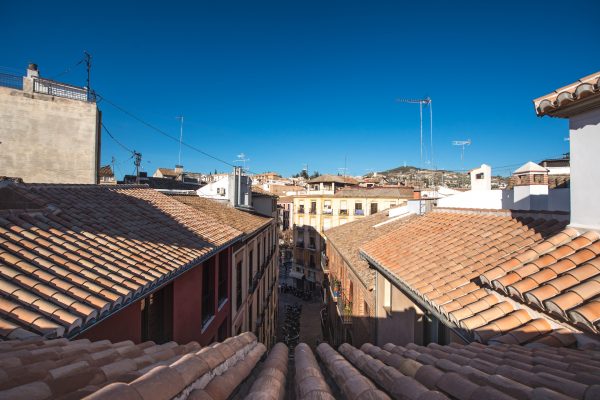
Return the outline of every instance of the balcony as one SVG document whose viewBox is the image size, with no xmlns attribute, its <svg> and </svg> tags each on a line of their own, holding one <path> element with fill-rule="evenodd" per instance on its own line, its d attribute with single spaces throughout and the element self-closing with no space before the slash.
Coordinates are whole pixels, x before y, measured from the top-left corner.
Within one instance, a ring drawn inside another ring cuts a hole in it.
<svg viewBox="0 0 600 400">
<path fill-rule="evenodd" d="M 313 243 L 309 243 L 307 247 L 310 250 L 314 250 L 312 251 L 316 250 L 316 245 L 313 241 Z"/>
<path fill-rule="evenodd" d="M 325 253 L 326 252 L 321 252 L 321 267 L 324 273 L 328 273 L 329 271 L 328 263 L 328 259 Z"/>
<path fill-rule="evenodd" d="M 360 209 L 355 209 L 354 211 L 354 215 L 359 216 L 364 216 L 364 210 Z"/>
<path fill-rule="evenodd" d="M 295 247 L 302 248 L 304 248 L 304 242 L 300 241 L 298 241 L 297 243 L 296 241 Z"/>
<path fill-rule="evenodd" d="M 344 210 L 340 209 L 339 211 L 339 215 L 342 216 L 347 216 L 349 214 L 348 211 L 349 210 Z"/>
<path fill-rule="evenodd" d="M 304 214 L 305 212 L 305 211 L 304 207 L 299 207 L 297 212 L 300 214 Z"/>
<path fill-rule="evenodd" d="M 333 210 L 331 209 L 324 209 L 323 212 L 324 215 L 331 215 L 333 214 Z"/>
<path fill-rule="evenodd" d="M 345 324 L 352 324 L 352 302 L 350 301 L 342 294 L 341 298 L 338 299 L 337 306 L 338 313 L 344 325 Z"/>
<path fill-rule="evenodd" d="M 312 207 L 309 211 L 309 214 L 316 215 L 317 213 L 317 212 L 316 208 L 313 209 Z"/>
</svg>

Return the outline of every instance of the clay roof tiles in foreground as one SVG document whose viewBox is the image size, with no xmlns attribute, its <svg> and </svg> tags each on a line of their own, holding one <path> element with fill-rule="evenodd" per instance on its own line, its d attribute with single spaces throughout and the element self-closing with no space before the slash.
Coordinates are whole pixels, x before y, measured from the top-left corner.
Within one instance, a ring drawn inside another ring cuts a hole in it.
<svg viewBox="0 0 600 400">
<path fill-rule="evenodd" d="M 437 313 L 452 327 L 463 330 L 482 343 L 494 342 L 518 344 L 541 342 L 557 346 L 569 346 L 575 343 L 574 329 L 557 321 L 542 309 L 540 313 L 530 307 L 532 301 L 522 305 L 485 285 L 486 281 L 500 278 L 509 267 L 516 269 L 524 264 L 538 259 L 558 246 L 575 242 L 569 250 L 560 250 L 554 255 L 564 257 L 576 253 L 575 246 L 590 246 L 592 233 L 579 239 L 577 231 L 565 227 L 566 221 L 523 215 L 516 216 L 507 211 L 487 211 L 438 209 L 421 217 L 413 219 L 403 226 L 364 245 L 361 252 L 370 262 L 397 281 L 417 302 Z M 542 276 L 548 281 L 593 259 L 596 247 L 586 249 L 561 265 L 564 269 L 556 268 L 537 274 L 522 287 L 530 291 L 543 284 Z M 589 307 L 589 326 L 591 330 L 600 315 L 593 314 L 596 303 L 592 300 Z"/>
<path fill-rule="evenodd" d="M 2 193 L 16 201 L 3 203 L 0 212 L 0 339 L 40 335 L 48 337 L 67 336 L 93 324 L 115 310 L 136 300 L 155 288 L 208 258 L 220 248 L 241 237 L 241 232 L 199 211 L 146 187 L 137 186 L 65 185 L 29 185 L 0 182 Z M 21 208 L 19 199 L 25 199 L 28 209 Z"/>
<path fill-rule="evenodd" d="M 327 237 L 328 243 L 334 247 L 350 265 L 350 267 L 368 289 L 372 289 L 374 284 L 374 270 L 370 269 L 368 262 L 363 259 L 360 255 L 359 250 L 362 245 L 376 238 L 392 231 L 413 218 L 415 217 L 405 215 L 389 218 L 389 209 L 345 224 L 328 230 L 323 234 Z"/>
<path fill-rule="evenodd" d="M 248 235 L 252 234 L 262 228 L 271 223 L 273 219 L 234 208 L 214 200 L 204 198 L 197 195 L 191 195 L 169 194 L 170 197 L 199 211 L 210 215 L 215 219 Z"/>
<path fill-rule="evenodd" d="M 289 362 L 287 347 L 279 342 L 269 353 L 252 333 L 247 333 L 201 348 L 195 341 L 184 345 L 171 342 L 158 345 L 152 342 L 136 344 L 129 341 L 120 342 L 55 339 L 14 340 L 0 343 L 0 397 L 15 400 L 44 400 L 53 398 L 103 400 L 126 399 L 144 400 L 193 399 L 215 400 L 236 399 L 258 400 L 299 399 L 389 399 L 434 400 L 451 399 L 468 400 L 491 399 L 597 399 L 600 394 L 600 352 L 548 347 L 530 348 L 514 345 L 453 344 L 444 346 L 435 344 L 398 346 L 390 344 L 381 347 L 365 344 L 359 349 L 343 343 L 337 350 L 325 343 L 320 344 L 314 353 L 308 345 L 302 343 L 295 347 L 293 361 Z M 295 367 L 288 370 L 288 363 Z"/>
</svg>

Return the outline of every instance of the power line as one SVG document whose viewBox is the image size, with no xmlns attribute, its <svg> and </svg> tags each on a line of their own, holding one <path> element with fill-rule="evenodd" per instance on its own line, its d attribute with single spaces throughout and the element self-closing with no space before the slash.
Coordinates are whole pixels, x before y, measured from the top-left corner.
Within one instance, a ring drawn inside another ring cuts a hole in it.
<svg viewBox="0 0 600 400">
<path fill-rule="evenodd" d="M 102 125 L 102 126 L 109 136 L 112 139 L 121 147 L 128 152 L 133 154 L 134 152 L 134 151 L 130 149 L 123 144 L 115 138 L 107 128 L 103 122 Z"/>
<path fill-rule="evenodd" d="M 77 62 L 73 65 L 72 65 L 61 72 L 51 77 L 51 79 L 55 80 L 56 79 L 61 76 L 66 74 L 70 72 L 81 64 L 86 60 L 83 58 Z"/>
<path fill-rule="evenodd" d="M 235 167 L 237 166 L 220 158 L 212 155 L 194 146 L 182 141 L 177 137 L 170 134 L 132 113 L 103 96 L 99 94 L 95 94 L 107 103 L 132 118 L 139 122 L 164 136 L 205 156 L 217 161 L 225 164 L 231 167 Z M 252 171 L 246 171 L 252 173 Z"/>
</svg>

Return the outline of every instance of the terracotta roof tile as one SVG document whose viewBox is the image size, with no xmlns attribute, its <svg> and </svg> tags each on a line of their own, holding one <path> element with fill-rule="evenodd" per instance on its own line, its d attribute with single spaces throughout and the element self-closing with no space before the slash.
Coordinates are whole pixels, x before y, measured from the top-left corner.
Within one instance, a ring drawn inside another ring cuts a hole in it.
<svg viewBox="0 0 600 400">
<path fill-rule="evenodd" d="M 509 212 L 499 212 L 439 209 L 414 219 L 392 231 L 363 245 L 361 251 L 375 266 L 396 277 L 416 298 L 447 316 L 449 322 L 473 334 L 477 339 L 485 341 L 507 333 L 533 319 L 533 314 L 526 310 L 518 310 L 509 302 L 501 299 L 503 294 L 510 294 L 523 301 L 527 293 L 574 269 L 582 262 L 589 262 L 595 253 L 586 247 L 593 246 L 593 235 L 588 235 L 579 240 L 577 231 L 565 227 L 566 222 L 526 216 L 515 217 Z M 500 291 L 500 296 L 493 296 L 480 285 L 487 284 Z"/>
<path fill-rule="evenodd" d="M 213 218 L 217 220 L 249 235 L 262 228 L 274 220 L 271 218 L 267 218 L 257 214 L 239 210 L 214 200 L 208 199 L 195 195 L 170 195 L 170 197 L 197 210 L 209 215 Z"/>
<path fill-rule="evenodd" d="M 0 300 L 17 306 L 0 310 L 0 316 L 13 324 L 37 334 L 51 337 L 71 334 L 103 317 L 110 309 L 129 302 L 183 270 L 197 264 L 221 246 L 239 237 L 241 232 L 203 212 L 191 208 L 153 190 L 139 186 L 65 185 L 36 185 L 10 184 L 2 189 L 23 197 L 33 198 L 42 207 L 33 213 L 26 209 L 16 208 L 0 212 Z M 7 330 L 7 336 L 21 331 Z"/>
<path fill-rule="evenodd" d="M 335 248 L 350 265 L 353 270 L 363 282 L 367 288 L 372 289 L 374 273 L 369 267 L 368 263 L 360 256 L 359 250 L 360 246 L 369 241 L 392 231 L 411 220 L 415 216 L 406 216 L 396 219 L 388 217 L 388 212 L 383 211 L 363 218 L 328 230 L 324 232 L 329 244 Z"/>
</svg>

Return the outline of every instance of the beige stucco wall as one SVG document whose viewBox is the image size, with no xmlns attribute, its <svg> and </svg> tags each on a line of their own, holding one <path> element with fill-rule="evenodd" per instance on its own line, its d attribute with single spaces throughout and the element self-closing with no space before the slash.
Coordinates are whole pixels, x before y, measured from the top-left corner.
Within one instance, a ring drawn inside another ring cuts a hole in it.
<svg viewBox="0 0 600 400">
<path fill-rule="evenodd" d="M 387 343 L 392 343 L 398 345 L 405 345 L 409 343 L 423 344 L 423 311 L 408 297 L 392 284 L 391 289 L 391 309 L 389 313 L 383 308 L 384 300 L 384 290 L 383 290 L 385 278 L 381 273 L 376 273 L 376 299 L 377 343 L 380 347 Z"/>
<path fill-rule="evenodd" d="M 99 127 L 101 117 L 95 103 L 61 98 L 40 94 L 33 94 L 0 86 L 0 176 L 19 177 L 30 183 L 96 183 L 99 165 L 100 147 Z"/>
</svg>

